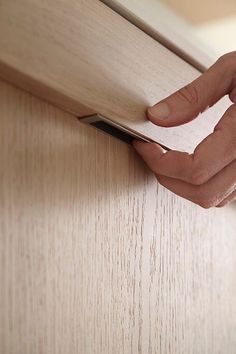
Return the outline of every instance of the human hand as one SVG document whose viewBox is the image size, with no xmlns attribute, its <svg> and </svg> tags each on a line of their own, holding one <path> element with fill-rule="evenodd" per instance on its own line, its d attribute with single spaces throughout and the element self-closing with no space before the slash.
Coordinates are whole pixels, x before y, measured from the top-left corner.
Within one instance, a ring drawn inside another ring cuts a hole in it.
<svg viewBox="0 0 236 354">
<path fill-rule="evenodd" d="M 186 123 L 194 119 L 208 107 L 213 105 L 222 97 L 227 94 L 233 103 L 226 111 L 215 127 L 214 132 L 204 139 L 196 148 L 193 154 L 176 151 L 171 151 L 165 152 L 159 144 L 134 141 L 133 146 L 156 176 L 159 183 L 178 195 L 191 201 L 199 205 L 204 208 L 208 208 L 216 206 L 220 207 L 236 199 L 236 51 L 227 54 L 218 59 L 216 63 L 198 78 L 191 83 L 147 110 L 147 114 L 150 121 L 157 125 L 165 127 L 175 126 Z"/>
</svg>

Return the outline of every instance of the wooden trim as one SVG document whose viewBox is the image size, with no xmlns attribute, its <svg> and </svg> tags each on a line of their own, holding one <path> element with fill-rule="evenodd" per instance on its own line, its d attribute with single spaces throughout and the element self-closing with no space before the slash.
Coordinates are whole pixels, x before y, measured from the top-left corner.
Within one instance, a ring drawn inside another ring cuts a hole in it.
<svg viewBox="0 0 236 354">
<path fill-rule="evenodd" d="M 145 113 L 147 107 L 162 99 L 200 75 L 198 71 L 155 40 L 150 37 L 98 0 L 76 1 L 70 3 L 70 7 L 63 1 L 58 1 L 56 8 L 53 0 L 42 2 L 34 0 L 21 0 L 20 4 L 15 0 L 3 0 L 1 4 L 0 21 L 0 54 L 0 76 L 20 87 L 78 116 L 98 113 L 172 149 L 191 151 L 212 129 L 218 118 L 219 108 L 203 115 L 208 119 L 201 119 L 183 126 L 169 129 L 158 127 L 147 121 Z"/>
<path fill-rule="evenodd" d="M 144 32 L 162 44 L 176 54 L 181 57 L 187 62 L 202 72 L 212 65 L 213 61 L 213 55 L 206 54 L 206 50 L 201 49 L 201 43 L 194 35 L 193 31 L 191 31 L 191 26 L 189 26 L 179 17 L 172 12 L 166 6 L 155 0 L 142 0 L 138 1 L 132 0 L 100 0 L 104 3 L 139 28 Z"/>
</svg>

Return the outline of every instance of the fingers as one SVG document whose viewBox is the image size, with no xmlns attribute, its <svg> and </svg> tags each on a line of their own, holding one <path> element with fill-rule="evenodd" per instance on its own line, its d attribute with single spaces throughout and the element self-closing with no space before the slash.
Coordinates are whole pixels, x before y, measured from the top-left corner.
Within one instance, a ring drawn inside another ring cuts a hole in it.
<svg viewBox="0 0 236 354">
<path fill-rule="evenodd" d="M 187 183 L 173 178 L 157 175 L 157 178 L 160 184 L 167 188 L 176 194 L 197 204 L 204 208 L 208 208 L 216 206 L 220 206 L 222 202 L 223 203 L 235 197 L 234 193 L 236 189 L 236 160 L 226 167 L 218 174 L 206 183 L 202 185 L 198 186 Z"/>
<path fill-rule="evenodd" d="M 236 200 L 236 190 L 232 193 L 220 203 L 215 207 L 223 207 L 228 204 Z"/>
<path fill-rule="evenodd" d="M 230 93 L 230 96 L 229 96 L 232 102 L 235 103 L 236 103 L 236 83 L 233 89 Z"/>
<path fill-rule="evenodd" d="M 232 105 L 225 113 L 215 128 L 215 131 L 200 143 L 191 155 L 186 153 L 175 151 L 166 152 L 156 144 L 151 143 L 135 142 L 134 146 L 152 171 L 157 174 L 178 179 L 196 185 L 200 185 L 206 182 L 214 176 L 226 166 L 236 159 L 236 126 L 235 122 L 236 118 L 236 105 Z"/>
<path fill-rule="evenodd" d="M 222 206 L 236 198 L 236 104 L 233 104 L 225 113 L 215 128 L 213 133 L 206 138 L 198 145 L 193 154 L 189 154 L 177 151 L 171 151 L 167 152 L 161 148 L 158 144 L 148 143 L 134 142 L 134 146 L 143 159 L 156 175 L 159 182 L 164 186 L 178 195 L 206 208 L 214 206 Z M 159 125 L 169 127 L 185 123 L 193 119 L 201 112 L 219 100 L 223 95 L 228 94 L 232 102 L 236 103 L 236 52 L 232 52 L 222 57 L 207 71 L 200 77 L 185 87 L 162 101 L 148 110 L 148 115 L 151 121 Z"/>
<path fill-rule="evenodd" d="M 208 107 L 213 105 L 215 103 L 222 97 L 228 93 L 232 101 L 235 102 L 236 98 L 236 92 L 235 88 L 236 84 L 236 52 L 226 54 L 222 57 L 210 68 L 198 78 L 175 93 L 171 95 L 147 110 L 148 118 L 154 123 L 158 125 L 167 127 L 174 126 L 189 122 L 196 117 Z"/>
</svg>

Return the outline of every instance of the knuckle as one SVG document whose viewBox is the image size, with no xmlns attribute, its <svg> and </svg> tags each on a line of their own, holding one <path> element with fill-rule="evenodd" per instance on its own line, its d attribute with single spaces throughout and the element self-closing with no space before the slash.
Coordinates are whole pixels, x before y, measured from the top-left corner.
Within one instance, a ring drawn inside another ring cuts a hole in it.
<svg viewBox="0 0 236 354">
<path fill-rule="evenodd" d="M 211 194 L 206 191 L 206 188 L 205 188 L 201 186 L 197 187 L 194 199 L 195 203 L 199 205 L 201 207 L 205 209 L 208 209 L 213 207 L 217 204 L 217 199 L 215 196 L 209 195 Z"/>
<path fill-rule="evenodd" d="M 224 118 L 224 120 L 220 121 L 216 126 L 214 130 L 215 132 L 218 131 L 222 134 L 225 141 L 225 148 L 226 146 L 225 154 L 226 156 L 230 156 L 233 154 L 235 157 L 236 147 L 236 126 L 235 122 L 236 116 L 236 104 L 234 104 L 229 107 L 225 113 Z"/>
<path fill-rule="evenodd" d="M 186 104 L 186 102 L 189 104 L 194 104 L 198 103 L 199 99 L 198 92 L 196 86 L 192 83 L 191 83 L 182 88 L 178 91 L 177 90 L 177 94 L 181 100 L 183 100 Z"/>
<path fill-rule="evenodd" d="M 226 53 L 219 57 L 220 58 L 216 61 L 223 63 L 221 62 L 225 63 L 228 63 L 232 61 L 232 62 L 235 61 L 236 57 L 236 51 L 234 51 Z"/>
<path fill-rule="evenodd" d="M 190 173 L 189 182 L 194 185 L 199 186 L 203 184 L 208 181 L 209 177 L 209 172 L 206 167 L 202 166 L 201 161 L 196 151 L 193 156 L 193 162 L 192 167 Z"/>
<path fill-rule="evenodd" d="M 199 200 L 197 204 L 201 207 L 205 209 L 209 209 L 215 206 L 215 204 L 214 200 L 208 199 L 201 199 L 203 200 Z"/>
<path fill-rule="evenodd" d="M 190 183 L 194 185 L 199 186 L 205 183 L 208 179 L 208 175 L 205 171 L 199 170 L 197 172 L 194 170 L 190 177 Z"/>
<path fill-rule="evenodd" d="M 234 89 L 229 93 L 229 97 L 232 102 L 236 103 L 236 85 L 235 83 Z"/>
<path fill-rule="evenodd" d="M 227 72 L 231 75 L 233 75 L 233 81 L 235 85 L 236 79 L 236 51 L 232 51 L 234 52 L 230 52 L 223 55 L 216 61 L 216 65 L 220 65 L 218 66 L 221 67 Z"/>
</svg>

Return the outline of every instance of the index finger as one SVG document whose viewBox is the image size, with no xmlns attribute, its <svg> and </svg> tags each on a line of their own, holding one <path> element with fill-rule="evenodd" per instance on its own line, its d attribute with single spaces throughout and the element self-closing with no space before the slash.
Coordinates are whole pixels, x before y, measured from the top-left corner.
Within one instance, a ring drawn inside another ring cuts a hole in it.
<svg viewBox="0 0 236 354">
<path fill-rule="evenodd" d="M 236 159 L 236 105 L 234 104 L 227 110 L 215 128 L 214 132 L 204 139 L 196 148 L 193 154 L 176 151 L 171 151 L 164 153 L 164 151 L 159 145 L 152 143 L 147 143 L 135 142 L 134 146 L 137 151 L 142 157 L 153 172 L 157 174 L 179 179 L 192 184 L 199 185 L 206 182 L 234 160 Z"/>
<path fill-rule="evenodd" d="M 235 77 L 236 71 L 236 52 L 232 52 L 226 54 L 220 58 L 206 71 L 200 76 L 192 82 L 164 99 L 148 109 L 147 112 L 148 118 L 155 124 L 166 127 L 174 126 L 186 123 L 195 118 L 208 107 L 213 105 L 222 97 L 228 93 L 230 98 L 235 104 L 236 90 L 236 81 Z"/>
</svg>

